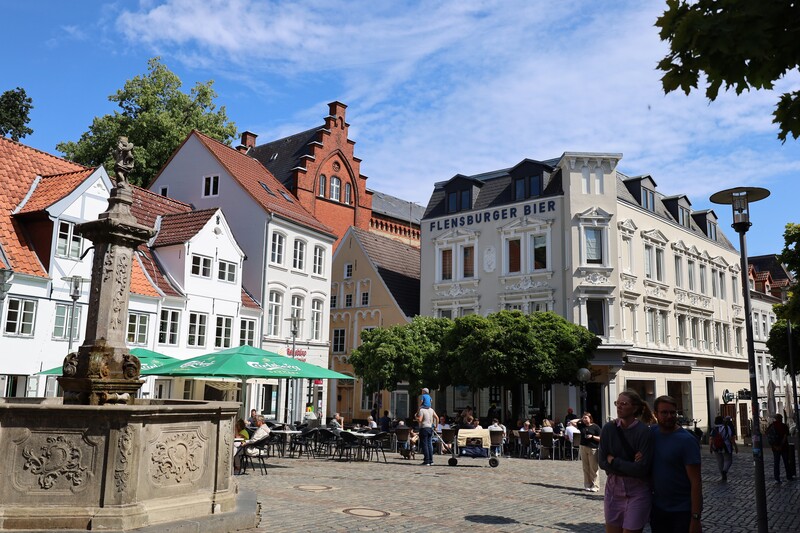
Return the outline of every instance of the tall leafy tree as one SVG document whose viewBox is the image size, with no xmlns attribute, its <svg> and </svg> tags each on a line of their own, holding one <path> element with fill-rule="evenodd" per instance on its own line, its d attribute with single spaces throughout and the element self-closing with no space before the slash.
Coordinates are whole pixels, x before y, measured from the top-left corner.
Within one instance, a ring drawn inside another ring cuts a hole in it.
<svg viewBox="0 0 800 533">
<path fill-rule="evenodd" d="M 658 63 L 658 68 L 665 72 L 661 82 L 666 93 L 679 89 L 687 94 L 697 89 L 702 73 L 707 83 L 705 94 L 712 101 L 716 99 L 721 88 L 735 90 L 738 95 L 749 89 L 773 89 L 774 82 L 800 66 L 800 4 L 793 0 L 774 0 L 764 1 L 742 0 L 667 0 L 667 9 L 656 22 L 662 40 L 669 42 L 670 52 Z M 796 139 L 800 133 L 800 90 L 782 94 L 772 115 L 780 130 L 778 136 L 784 143 L 790 134 Z"/>
<path fill-rule="evenodd" d="M 0 95 L 0 135 L 7 136 L 16 141 L 33 133 L 33 130 L 26 125 L 30 122 L 29 113 L 33 107 L 31 98 L 27 96 L 26 91 L 22 88 L 18 87 L 15 89 L 6 91 Z"/>
<path fill-rule="evenodd" d="M 109 172 L 113 172 L 113 159 L 112 152 L 119 136 L 126 136 L 135 146 L 134 154 L 135 166 L 129 177 L 132 184 L 145 185 L 152 179 L 191 130 L 196 129 L 229 145 L 236 134 L 236 125 L 228 119 L 224 105 L 218 108 L 214 102 L 217 94 L 213 89 L 213 79 L 203 83 L 197 82 L 188 95 L 181 90 L 182 83 L 178 76 L 171 71 L 157 57 L 148 60 L 148 73 L 126 81 L 123 88 L 110 96 L 109 100 L 118 104 L 120 110 L 94 119 L 87 132 L 83 133 L 77 142 L 69 141 L 59 143 L 56 148 L 69 159 L 88 166 L 104 165 Z"/>
<path fill-rule="evenodd" d="M 771 362 L 772 368 L 779 368 L 783 369 L 788 373 L 790 368 L 789 361 L 789 340 L 787 328 L 788 322 L 784 319 L 780 319 L 773 325 L 766 343 L 771 356 Z M 793 324 L 792 329 L 792 352 L 794 363 L 794 369 L 796 374 L 800 374 L 800 329 Z"/>
<path fill-rule="evenodd" d="M 784 368 L 788 373 L 789 367 L 789 356 L 788 323 L 792 323 L 792 343 L 795 372 L 800 374 L 800 292 L 797 285 L 790 288 L 789 296 L 786 302 L 775 306 L 775 312 L 779 319 L 775 323 L 770 331 L 767 343 L 771 357 L 773 368 Z M 788 223 L 785 228 L 784 237 L 785 245 L 779 257 L 781 261 L 793 275 L 796 280 L 800 279 L 800 224 Z"/>
</svg>

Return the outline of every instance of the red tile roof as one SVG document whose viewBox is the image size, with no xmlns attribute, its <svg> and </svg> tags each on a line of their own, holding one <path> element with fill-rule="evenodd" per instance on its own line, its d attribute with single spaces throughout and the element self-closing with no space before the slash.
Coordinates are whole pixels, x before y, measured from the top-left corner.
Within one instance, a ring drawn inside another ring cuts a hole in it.
<svg viewBox="0 0 800 533">
<path fill-rule="evenodd" d="M 216 207 L 211 209 L 164 215 L 162 219 L 158 234 L 153 244 L 153 248 L 185 243 L 195 236 L 206 224 L 212 216 L 219 211 Z"/>
<path fill-rule="evenodd" d="M 226 169 L 233 178 L 237 180 L 248 193 L 268 211 L 302 225 L 334 236 L 334 231 L 320 222 L 299 203 L 293 196 L 259 161 L 197 131 L 193 130 L 189 135 L 195 135 L 209 150 Z M 265 189 L 264 185 L 270 189 L 271 193 Z"/>
<path fill-rule="evenodd" d="M 242 291 L 241 298 L 242 304 L 244 307 L 256 309 L 261 309 L 261 307 L 258 303 L 243 287 L 241 293 Z"/>
<path fill-rule="evenodd" d="M 8 259 L 9 265 L 3 265 L 22 273 L 43 277 L 48 275 L 23 232 L 20 222 L 11 215 L 28 193 L 32 183 L 37 176 L 46 176 L 81 171 L 87 168 L 2 137 L 0 137 L 0 201 L 0 246 Z"/>
<path fill-rule="evenodd" d="M 52 175 L 43 178 L 36 186 L 33 192 L 18 213 L 29 213 L 44 210 L 67 196 L 97 170 L 91 168 L 74 172 Z"/>
<path fill-rule="evenodd" d="M 134 254 L 132 269 L 130 291 L 135 294 L 152 297 L 159 297 L 161 296 L 154 286 L 150 279 L 146 276 L 143 270 L 143 262 L 136 258 L 138 254 Z"/>
<path fill-rule="evenodd" d="M 184 213 L 192 210 L 191 205 L 179 201 L 168 197 L 163 196 L 144 188 L 133 186 L 133 193 L 134 202 L 131 208 L 131 213 L 137 218 L 138 223 L 151 228 L 155 226 L 157 217 L 175 213 Z"/>
</svg>

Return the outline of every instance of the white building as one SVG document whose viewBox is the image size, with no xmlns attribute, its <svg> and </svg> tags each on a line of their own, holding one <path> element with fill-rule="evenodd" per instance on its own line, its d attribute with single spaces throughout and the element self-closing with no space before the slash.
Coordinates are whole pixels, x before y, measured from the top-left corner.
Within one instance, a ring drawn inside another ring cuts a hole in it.
<svg viewBox="0 0 800 533">
<path fill-rule="evenodd" d="M 621 154 L 569 153 L 545 162 L 526 160 L 511 168 L 470 176 L 459 175 L 436 184 L 422 221 L 421 288 L 421 314 L 454 317 L 472 313 L 486 314 L 507 308 L 530 312 L 551 310 L 599 335 L 603 341 L 592 361 L 587 406 L 600 421 L 614 415 L 613 402 L 620 391 L 635 388 L 648 402 L 665 393 L 677 398 L 681 414 L 706 426 L 720 410 L 722 390 L 746 388 L 748 381 L 739 275 L 739 254 L 718 228 L 713 211 L 693 211 L 686 196 L 666 197 L 657 192 L 654 180 L 648 176 L 627 177 L 616 170 Z M 551 394 L 530 391 L 526 403 L 560 419 L 569 407 L 579 408 L 578 391 L 573 387 L 554 387 Z M 482 414 L 491 401 L 507 402 L 494 391 L 486 391 L 477 407 Z M 448 413 L 458 408 L 457 394 L 448 395 Z"/>
<path fill-rule="evenodd" d="M 200 209 L 219 207 L 225 212 L 231 229 L 247 258 L 242 268 L 243 284 L 266 309 L 266 316 L 258 337 L 261 347 L 285 355 L 291 355 L 328 369 L 330 277 L 332 246 L 336 238 L 331 230 L 300 205 L 296 199 L 259 161 L 193 130 L 149 186 L 150 190 L 189 203 Z M 269 416 L 283 416 L 284 396 L 283 385 L 274 381 L 262 382 L 250 397 L 255 398 L 255 407 Z M 324 413 L 326 409 L 326 385 L 323 381 L 315 384 L 307 382 L 297 385 L 291 402 L 295 413 L 302 412 L 307 402 Z M 296 348 L 291 354 L 292 337 L 288 321 L 293 315 L 302 319 L 300 331 L 294 340 Z"/>
</svg>

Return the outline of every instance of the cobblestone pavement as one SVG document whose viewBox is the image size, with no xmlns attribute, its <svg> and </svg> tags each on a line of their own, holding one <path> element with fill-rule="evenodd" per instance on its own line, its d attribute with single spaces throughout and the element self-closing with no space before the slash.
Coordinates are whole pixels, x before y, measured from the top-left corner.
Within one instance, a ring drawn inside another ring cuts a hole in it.
<svg viewBox="0 0 800 533">
<path fill-rule="evenodd" d="M 603 491 L 605 475 L 601 472 L 601 491 L 596 494 L 582 491 L 582 477 L 580 461 L 502 459 L 499 468 L 490 468 L 486 459 L 461 459 L 456 467 L 447 466 L 447 456 L 436 456 L 434 467 L 420 466 L 421 455 L 414 461 L 407 461 L 394 454 L 387 454 L 388 463 L 341 462 L 323 459 L 270 458 L 266 477 L 257 470 L 235 478 L 242 488 L 255 491 L 261 506 L 261 520 L 258 528 L 250 531 L 418 531 L 433 532 L 456 531 L 571 531 L 603 533 Z M 746 452 L 737 455 L 727 483 L 720 483 L 714 460 L 707 452 L 703 457 L 703 470 L 705 505 L 703 523 L 705 532 L 748 533 L 756 531 L 752 456 Z M 768 451 L 765 458 L 768 512 L 771 533 L 794 533 L 800 530 L 800 481 L 777 485 L 771 481 L 772 457 Z"/>
</svg>

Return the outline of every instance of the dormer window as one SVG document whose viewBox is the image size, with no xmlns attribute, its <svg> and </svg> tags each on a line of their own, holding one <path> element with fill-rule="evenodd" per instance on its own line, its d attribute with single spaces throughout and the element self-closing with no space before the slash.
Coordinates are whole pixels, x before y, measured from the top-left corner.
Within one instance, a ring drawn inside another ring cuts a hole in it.
<svg viewBox="0 0 800 533">
<path fill-rule="evenodd" d="M 643 208 L 650 211 L 655 212 L 655 204 L 654 200 L 655 196 L 653 191 L 649 189 L 642 187 L 641 192 L 641 203 Z"/>
<path fill-rule="evenodd" d="M 707 221 L 707 237 L 712 240 L 716 241 L 717 239 L 717 227 L 716 223 L 709 221 Z"/>
<path fill-rule="evenodd" d="M 536 175 L 525 178 L 518 178 L 514 180 L 514 200 L 523 200 L 527 198 L 540 196 L 541 192 L 541 176 Z"/>
<path fill-rule="evenodd" d="M 690 227 L 690 213 L 689 209 L 679 206 L 678 211 L 678 221 L 680 225 L 686 227 Z"/>
<path fill-rule="evenodd" d="M 447 213 L 453 213 L 472 208 L 471 207 L 471 192 L 468 188 L 463 190 L 450 192 L 447 195 Z"/>
<path fill-rule="evenodd" d="M 203 197 L 218 196 L 219 182 L 219 176 L 205 176 L 203 183 Z"/>
</svg>

